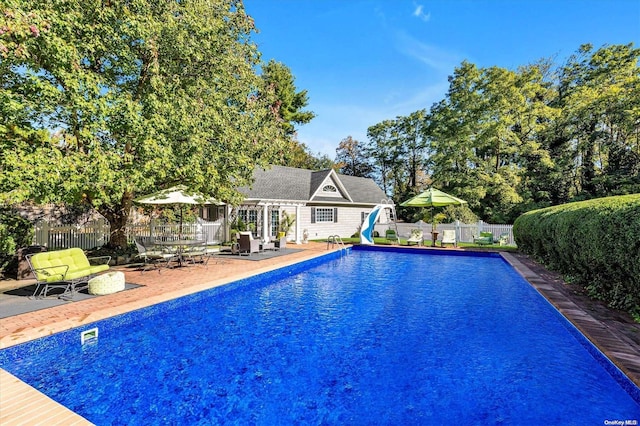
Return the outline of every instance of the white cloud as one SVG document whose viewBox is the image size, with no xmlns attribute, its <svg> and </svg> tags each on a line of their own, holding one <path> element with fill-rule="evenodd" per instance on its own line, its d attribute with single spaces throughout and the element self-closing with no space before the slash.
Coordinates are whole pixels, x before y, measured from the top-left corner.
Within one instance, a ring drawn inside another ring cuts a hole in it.
<svg viewBox="0 0 640 426">
<path fill-rule="evenodd" d="M 398 44 L 398 49 L 403 53 L 423 63 L 439 72 L 447 74 L 451 73 L 455 67 L 459 65 L 463 58 L 462 56 L 456 53 L 447 51 L 440 48 L 420 41 L 409 35 L 403 31 L 396 32 L 396 40 Z"/>
<path fill-rule="evenodd" d="M 418 4 L 415 9 L 412 15 L 426 22 L 430 21 L 431 15 L 430 13 L 426 13 L 425 14 L 423 5 Z"/>
</svg>

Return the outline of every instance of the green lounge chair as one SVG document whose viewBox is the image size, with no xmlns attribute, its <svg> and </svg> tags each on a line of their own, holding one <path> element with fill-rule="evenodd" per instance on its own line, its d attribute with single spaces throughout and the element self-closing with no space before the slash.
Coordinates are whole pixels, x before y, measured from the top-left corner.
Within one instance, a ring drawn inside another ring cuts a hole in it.
<svg viewBox="0 0 640 426">
<path fill-rule="evenodd" d="M 391 229 L 387 229 L 385 233 L 385 237 L 387 241 L 388 242 L 395 243 L 399 243 L 399 239 L 397 234 L 395 230 Z"/>
<path fill-rule="evenodd" d="M 475 244 L 484 245 L 490 245 L 494 243 L 493 236 L 494 235 L 490 232 L 480 232 L 480 236 L 478 237 L 474 237 L 473 241 Z"/>
</svg>

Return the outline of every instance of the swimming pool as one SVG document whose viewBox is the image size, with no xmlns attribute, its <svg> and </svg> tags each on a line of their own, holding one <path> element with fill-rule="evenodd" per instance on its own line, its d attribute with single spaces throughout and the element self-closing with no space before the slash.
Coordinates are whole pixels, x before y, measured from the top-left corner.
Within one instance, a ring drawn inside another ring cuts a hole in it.
<svg viewBox="0 0 640 426">
<path fill-rule="evenodd" d="M 447 422 L 478 424 L 602 424 L 606 420 L 640 419 L 639 390 L 621 375 L 500 257 L 431 254 L 424 251 L 411 254 L 380 250 L 356 250 L 349 256 L 310 261 L 83 327 L 100 329 L 97 343 L 80 346 L 78 329 L 0 351 L 0 366 L 96 424 L 292 424 L 439 424 Z"/>
</svg>

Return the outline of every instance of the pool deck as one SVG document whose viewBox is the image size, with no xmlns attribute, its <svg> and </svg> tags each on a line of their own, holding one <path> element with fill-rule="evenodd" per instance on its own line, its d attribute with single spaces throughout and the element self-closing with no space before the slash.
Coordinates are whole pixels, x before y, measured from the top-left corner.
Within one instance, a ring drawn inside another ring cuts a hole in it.
<svg viewBox="0 0 640 426">
<path fill-rule="evenodd" d="M 305 250 L 278 257 L 257 261 L 241 259 L 213 259 L 207 267 L 198 266 L 170 269 L 163 269 L 161 273 L 151 270 L 142 273 L 138 270 L 123 268 L 127 282 L 142 284 L 138 288 L 100 297 L 0 319 L 0 348 L 4 348 L 107 318 L 208 289 L 254 275 L 290 265 L 328 253 L 327 243 L 311 243 L 297 246 Z M 640 386 L 640 324 L 633 323 L 628 316 L 607 309 L 600 304 L 589 300 L 571 289 L 555 274 L 549 272 L 526 257 L 517 253 L 502 252 L 502 256 L 632 380 L 636 385 Z M 29 386 L 0 368 L 0 424 L 4 426 L 33 424 L 62 425 L 85 425 L 89 422 Z M 25 285 L 29 282 L 0 281 L 0 292 Z M 437 249 L 416 247 L 415 250 L 458 250 L 453 248 Z"/>
</svg>

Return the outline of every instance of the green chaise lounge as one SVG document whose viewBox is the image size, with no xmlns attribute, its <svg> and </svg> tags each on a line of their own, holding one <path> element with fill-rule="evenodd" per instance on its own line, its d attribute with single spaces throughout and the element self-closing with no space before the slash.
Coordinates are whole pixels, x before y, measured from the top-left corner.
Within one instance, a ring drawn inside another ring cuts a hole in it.
<svg viewBox="0 0 640 426">
<path fill-rule="evenodd" d="M 490 245 L 494 243 L 493 236 L 492 232 L 480 232 L 480 236 L 479 237 L 475 237 L 475 235 L 473 240 L 475 244 L 484 245 Z"/>
<path fill-rule="evenodd" d="M 387 242 L 391 242 L 393 244 L 399 244 L 399 238 L 395 230 L 391 229 L 387 229 L 385 233 L 385 238 Z"/>
<path fill-rule="evenodd" d="M 49 290 L 56 288 L 63 288 L 63 293 L 57 297 L 65 299 L 72 299 L 79 283 L 87 283 L 89 279 L 98 274 L 109 269 L 110 256 L 98 257 L 89 259 L 81 248 L 72 248 L 62 250 L 38 253 L 27 255 L 27 259 L 33 273 L 37 280 L 36 288 L 32 297 L 41 298 L 47 297 Z M 90 261 L 99 261 L 103 263 L 92 266 Z"/>
</svg>

